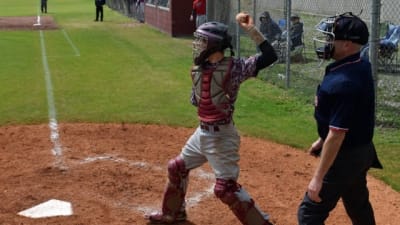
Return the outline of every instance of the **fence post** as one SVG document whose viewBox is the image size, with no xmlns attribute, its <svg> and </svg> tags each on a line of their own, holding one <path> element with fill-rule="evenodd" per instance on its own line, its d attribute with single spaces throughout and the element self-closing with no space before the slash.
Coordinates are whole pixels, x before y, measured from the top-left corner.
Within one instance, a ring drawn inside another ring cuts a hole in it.
<svg viewBox="0 0 400 225">
<path fill-rule="evenodd" d="M 369 42 L 370 42 L 369 54 L 369 58 L 371 63 L 373 78 L 374 79 L 375 93 L 376 98 L 375 99 L 375 106 L 378 101 L 377 100 L 377 92 L 378 70 L 378 51 L 377 53 L 379 39 L 380 23 L 380 16 L 381 0 L 373 0 L 371 6 L 371 34 Z"/>
<path fill-rule="evenodd" d="M 253 0 L 253 14 L 252 12 L 254 20 L 254 21 L 256 25 L 257 10 L 257 0 Z"/>
<path fill-rule="evenodd" d="M 236 23 L 236 48 L 237 56 L 240 57 L 240 28 L 238 23 Z M 241 10 L 241 7 L 240 0 L 238 0 L 237 2 L 238 12 L 237 12 L 238 14 Z"/>
<path fill-rule="evenodd" d="M 291 8 L 291 0 L 286 0 L 286 32 L 287 30 L 286 44 L 287 48 L 286 49 L 286 88 L 290 88 L 290 60 L 290 47 L 291 49 L 290 41 L 291 43 L 290 34 L 290 26 Z"/>
</svg>

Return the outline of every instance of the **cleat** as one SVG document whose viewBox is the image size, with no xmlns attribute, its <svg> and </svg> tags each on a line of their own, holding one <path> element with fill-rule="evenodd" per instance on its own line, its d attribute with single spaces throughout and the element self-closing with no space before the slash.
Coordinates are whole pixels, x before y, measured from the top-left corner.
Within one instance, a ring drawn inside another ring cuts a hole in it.
<svg viewBox="0 0 400 225">
<path fill-rule="evenodd" d="M 160 212 L 156 212 L 151 214 L 145 217 L 150 221 L 151 224 L 172 224 L 182 222 L 186 220 L 187 218 L 186 212 L 184 211 L 182 211 L 177 214 L 175 218 L 173 216 L 169 215 L 164 215 Z"/>
</svg>

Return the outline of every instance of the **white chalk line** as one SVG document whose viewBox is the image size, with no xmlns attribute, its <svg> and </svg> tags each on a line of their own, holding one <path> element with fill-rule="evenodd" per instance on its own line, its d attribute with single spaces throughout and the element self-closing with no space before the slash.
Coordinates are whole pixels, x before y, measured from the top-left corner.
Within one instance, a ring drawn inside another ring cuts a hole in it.
<svg viewBox="0 0 400 225">
<path fill-rule="evenodd" d="M 80 52 L 78 48 L 76 46 L 72 41 L 68 34 L 65 30 L 65 29 L 60 30 L 62 31 L 64 37 L 69 44 L 73 50 L 75 54 L 75 56 L 79 57 L 80 56 Z M 39 11 L 38 9 L 38 13 L 36 21 L 36 23 L 32 25 L 35 26 L 39 26 L 43 25 L 41 23 L 41 16 L 39 15 Z"/>
<path fill-rule="evenodd" d="M 52 141 L 53 145 L 52 153 L 55 155 L 55 166 L 64 169 L 67 167 L 63 161 L 62 154 L 62 148 L 59 135 L 57 119 L 56 118 L 56 109 L 55 105 L 53 92 L 53 88 L 50 69 L 48 63 L 45 43 L 43 30 L 39 31 L 40 36 L 41 48 L 42 60 L 44 72 L 44 76 L 46 85 L 46 90 L 48 106 L 49 127 L 50 129 L 50 140 Z"/>
<path fill-rule="evenodd" d="M 70 45 L 73 50 L 74 50 L 75 54 L 75 56 L 79 57 L 80 55 L 80 53 L 78 49 L 74 44 L 67 33 L 63 28 L 62 31 L 65 38 Z"/>
<path fill-rule="evenodd" d="M 209 197 L 213 195 L 214 183 L 214 174 L 206 172 L 200 168 L 199 168 L 191 172 L 191 176 L 194 176 L 200 179 L 206 180 L 210 181 L 208 188 L 204 190 L 193 193 L 188 193 L 186 200 L 186 207 L 193 207 L 197 205 L 205 198 Z M 109 161 L 117 163 L 124 163 L 129 166 L 138 168 L 149 169 L 160 171 L 164 170 L 164 168 L 159 166 L 150 164 L 146 162 L 138 161 L 132 161 L 110 155 L 102 155 L 98 156 L 88 157 L 80 161 L 79 164 L 85 164 L 92 163 L 98 161 Z M 140 212 L 147 214 L 160 209 L 156 207 L 158 206 L 150 205 L 138 204 L 132 203 L 114 202 L 113 205 L 119 207 L 130 209 Z"/>
</svg>

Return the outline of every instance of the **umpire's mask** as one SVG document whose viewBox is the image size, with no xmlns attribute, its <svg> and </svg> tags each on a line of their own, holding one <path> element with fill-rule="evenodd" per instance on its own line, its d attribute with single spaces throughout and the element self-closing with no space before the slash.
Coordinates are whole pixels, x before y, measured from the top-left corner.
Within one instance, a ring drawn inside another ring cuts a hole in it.
<svg viewBox="0 0 400 225">
<path fill-rule="evenodd" d="M 316 35 L 313 36 L 314 46 L 318 58 L 323 59 L 330 59 L 334 52 L 334 46 L 333 44 L 335 40 L 349 40 L 353 42 L 358 44 L 363 45 L 367 44 L 369 36 L 368 28 L 364 22 L 358 17 L 349 12 L 336 16 L 326 18 L 322 20 L 316 27 Z"/>
</svg>

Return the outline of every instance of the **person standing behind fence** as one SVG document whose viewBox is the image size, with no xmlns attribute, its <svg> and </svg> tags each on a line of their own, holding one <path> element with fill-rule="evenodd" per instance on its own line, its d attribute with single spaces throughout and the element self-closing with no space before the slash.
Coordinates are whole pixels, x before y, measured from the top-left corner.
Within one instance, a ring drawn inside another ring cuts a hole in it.
<svg viewBox="0 0 400 225">
<path fill-rule="evenodd" d="M 137 19 L 138 19 L 140 23 L 144 23 L 144 13 L 145 1 L 143 0 L 137 0 L 136 5 Z"/>
<path fill-rule="evenodd" d="M 41 12 L 43 13 L 47 13 L 47 0 L 41 0 Z"/>
<path fill-rule="evenodd" d="M 207 21 L 206 12 L 206 0 L 194 0 L 193 3 L 193 5 L 192 12 L 189 19 L 192 21 L 196 18 L 196 28 L 197 28 L 201 25 Z"/>
<path fill-rule="evenodd" d="M 347 213 L 351 220 L 353 225 L 376 225 L 373 209 L 369 200 L 369 193 L 366 180 L 367 172 L 371 167 L 382 168 L 377 156 L 373 141 L 375 117 L 375 99 L 374 82 L 370 63 L 360 58 L 360 48 L 368 42 L 369 34 L 367 26 L 360 18 L 349 12 L 341 15 L 326 18 L 317 27 L 317 31 L 322 34 L 315 37 L 316 52 L 319 58 L 337 60 L 326 67 L 324 77 L 317 89 L 315 100 L 315 110 L 314 115 L 316 120 L 319 137 L 310 147 L 309 154 L 320 157 L 320 161 L 308 186 L 307 190 L 298 210 L 298 225 L 322 225 L 341 197 Z"/>
<path fill-rule="evenodd" d="M 96 22 L 100 20 L 101 21 L 103 21 L 103 12 L 104 14 L 103 5 L 105 4 L 105 0 L 95 0 L 96 12 L 96 16 L 95 20 Z"/>
</svg>

